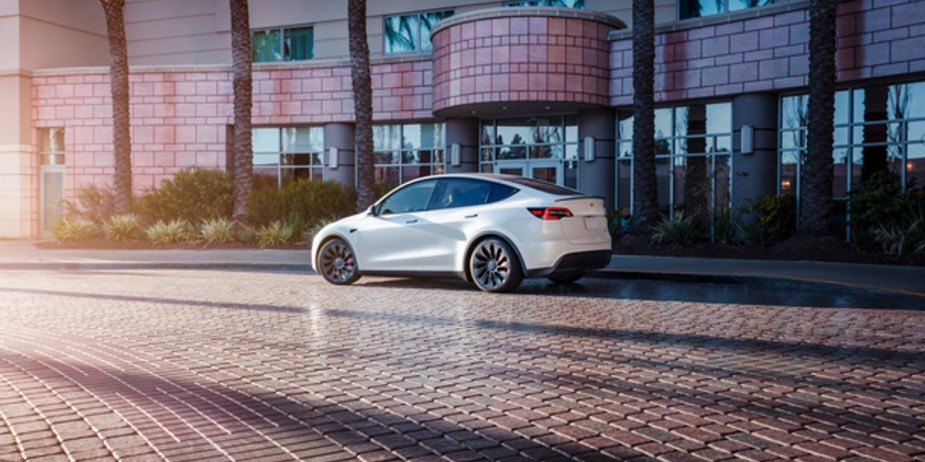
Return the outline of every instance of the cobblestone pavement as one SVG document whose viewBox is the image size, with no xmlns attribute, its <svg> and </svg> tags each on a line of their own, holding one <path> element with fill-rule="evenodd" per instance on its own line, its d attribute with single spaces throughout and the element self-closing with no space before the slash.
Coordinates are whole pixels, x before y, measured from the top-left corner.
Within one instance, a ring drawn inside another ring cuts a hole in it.
<svg viewBox="0 0 925 462">
<path fill-rule="evenodd" d="M 486 295 L 454 282 L 365 279 L 350 289 L 326 285 L 318 276 L 293 273 L 129 270 L 91 272 L 0 271 L 0 460 L 354 460 L 716 460 L 731 459 L 866 460 L 895 461 L 925 459 L 925 311 L 831 308 L 818 301 L 803 307 L 774 306 L 759 292 L 746 304 L 731 303 L 736 297 L 659 297 L 672 286 L 638 281 L 629 289 L 619 280 L 593 280 L 573 288 L 530 282 L 516 295 Z"/>
</svg>

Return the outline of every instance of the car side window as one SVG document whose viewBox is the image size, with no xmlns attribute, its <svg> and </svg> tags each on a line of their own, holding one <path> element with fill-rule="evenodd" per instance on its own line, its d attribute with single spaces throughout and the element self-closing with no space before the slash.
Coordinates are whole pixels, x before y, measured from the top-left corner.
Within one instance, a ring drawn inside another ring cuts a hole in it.
<svg viewBox="0 0 925 462">
<path fill-rule="evenodd" d="M 518 192 L 518 189 L 505 185 L 497 183 L 493 183 L 491 186 L 491 191 L 487 203 L 491 204 L 508 198 Z"/>
<path fill-rule="evenodd" d="M 441 186 L 440 191 L 436 197 L 432 208 L 437 209 L 464 207 L 483 204 L 487 203 L 492 187 L 491 183 L 479 180 L 455 178 L 441 180 Z"/>
<path fill-rule="evenodd" d="M 437 181 L 424 181 L 409 185 L 400 189 L 389 196 L 379 205 L 379 214 L 384 215 L 400 213 L 418 212 L 426 210 L 434 191 Z"/>
</svg>

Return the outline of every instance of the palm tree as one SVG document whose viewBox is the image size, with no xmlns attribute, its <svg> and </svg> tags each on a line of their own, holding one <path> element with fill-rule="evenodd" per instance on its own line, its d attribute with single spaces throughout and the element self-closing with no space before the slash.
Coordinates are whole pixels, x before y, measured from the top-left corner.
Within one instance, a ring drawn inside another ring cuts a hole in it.
<svg viewBox="0 0 925 462">
<path fill-rule="evenodd" d="M 832 198 L 833 192 L 833 151 L 834 107 L 836 75 L 835 53 L 836 49 L 836 14 L 837 0 L 810 0 L 809 84 L 807 152 L 802 171 L 802 202 L 800 211 L 799 232 L 805 235 L 823 235 L 830 231 L 834 205 Z"/>
<path fill-rule="evenodd" d="M 375 194 L 375 176 L 373 158 L 372 116 L 372 93 L 369 51 L 366 27 L 366 0 L 348 0 L 349 46 L 351 58 L 351 68 L 355 115 L 355 139 L 358 199 L 357 200 L 357 212 L 365 211 L 376 199 Z"/>
<path fill-rule="evenodd" d="M 652 227 L 658 219 L 658 202 L 655 163 L 654 106 L 654 9 L 653 0 L 633 0 L 633 84 L 634 88 L 633 107 L 634 114 L 633 131 L 633 170 L 634 182 L 632 232 L 637 235 L 649 234 Z"/>
<path fill-rule="evenodd" d="M 105 14 L 111 62 L 110 74 L 113 124 L 114 178 L 115 214 L 126 214 L 131 211 L 132 191 L 131 145 L 130 128 L 129 93 L 130 87 L 126 39 L 124 23 L 124 0 L 99 0 Z"/>
<path fill-rule="evenodd" d="M 252 51 L 247 0 L 230 0 L 233 67 L 233 97 L 234 111 L 232 153 L 235 190 L 233 217 L 240 225 L 247 221 L 247 202 L 252 186 L 253 161 L 251 125 L 252 101 Z"/>
</svg>

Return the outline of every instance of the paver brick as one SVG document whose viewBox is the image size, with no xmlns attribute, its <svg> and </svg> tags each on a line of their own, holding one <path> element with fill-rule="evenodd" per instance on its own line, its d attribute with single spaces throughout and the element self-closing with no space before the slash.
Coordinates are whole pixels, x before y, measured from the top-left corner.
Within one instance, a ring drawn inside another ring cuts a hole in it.
<svg viewBox="0 0 925 462">
<path fill-rule="evenodd" d="M 444 283 L 369 278 L 350 288 L 331 287 L 315 276 L 284 273 L 131 271 L 100 276 L 80 273 L 0 273 L 0 373 L 0 435 L 0 459 L 22 459 L 16 437 L 30 456 L 71 454 L 77 461 L 158 457 L 155 448 L 172 460 L 223 457 L 213 444 L 237 458 L 328 460 L 505 460 L 774 460 L 914 460 L 925 456 L 925 365 L 921 360 L 925 342 L 925 316 L 916 311 L 831 309 L 636 299 L 609 295 L 611 281 L 588 281 L 580 293 L 529 281 L 519 293 L 496 297 Z M 44 282 L 53 275 L 59 283 L 52 289 Z"/>
</svg>

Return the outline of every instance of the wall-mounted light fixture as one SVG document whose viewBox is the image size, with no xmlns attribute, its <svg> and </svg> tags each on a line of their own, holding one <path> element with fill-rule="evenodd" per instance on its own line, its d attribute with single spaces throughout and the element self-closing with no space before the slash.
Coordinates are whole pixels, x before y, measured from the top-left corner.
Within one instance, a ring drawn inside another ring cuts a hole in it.
<svg viewBox="0 0 925 462">
<path fill-rule="evenodd" d="M 595 159 L 595 142 L 594 138 L 590 136 L 586 136 L 584 139 L 584 144 L 583 148 L 584 152 L 584 160 L 587 162 L 593 162 Z"/>
<path fill-rule="evenodd" d="M 450 147 L 450 155 L 451 165 L 455 167 L 461 165 L 461 147 L 459 143 L 453 143 Z"/>
<path fill-rule="evenodd" d="M 754 127 L 750 125 L 742 125 L 740 133 L 740 152 L 743 154 L 752 154 L 754 149 Z"/>
<path fill-rule="evenodd" d="M 328 164 L 331 169 L 335 169 L 338 168 L 338 156 L 339 152 L 337 147 L 329 147 L 329 159 Z"/>
</svg>

